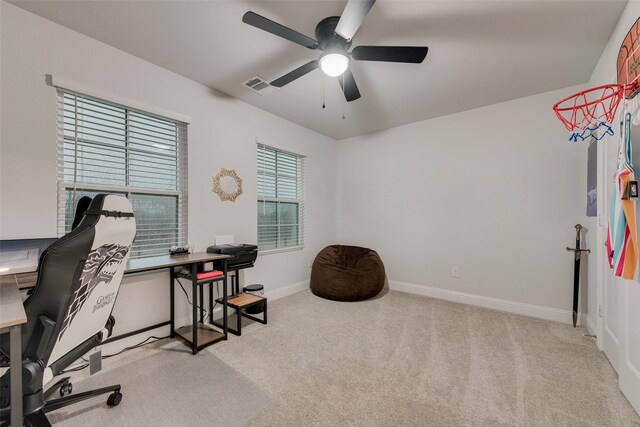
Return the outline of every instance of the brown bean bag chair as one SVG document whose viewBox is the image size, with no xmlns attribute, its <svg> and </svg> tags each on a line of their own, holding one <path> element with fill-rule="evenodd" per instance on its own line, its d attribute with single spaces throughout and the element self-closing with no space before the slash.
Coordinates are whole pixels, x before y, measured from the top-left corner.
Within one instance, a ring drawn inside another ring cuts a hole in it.
<svg viewBox="0 0 640 427">
<path fill-rule="evenodd" d="M 371 249 L 354 246 L 331 245 L 325 248 L 316 256 L 312 268 L 310 285 L 312 293 L 323 298 L 339 301 L 356 301 L 368 299 L 374 297 L 383 289 L 385 280 L 385 272 L 384 265 L 377 252 Z"/>
</svg>

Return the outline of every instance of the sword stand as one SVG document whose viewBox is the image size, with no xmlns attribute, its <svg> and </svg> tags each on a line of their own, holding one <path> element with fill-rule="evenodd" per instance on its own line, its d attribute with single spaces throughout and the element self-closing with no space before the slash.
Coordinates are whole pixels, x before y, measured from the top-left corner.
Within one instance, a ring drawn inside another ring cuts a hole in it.
<svg viewBox="0 0 640 427">
<path fill-rule="evenodd" d="M 580 274 L 580 266 L 581 256 L 583 252 L 590 253 L 590 249 L 581 249 L 581 232 L 583 228 L 580 224 L 575 225 L 576 233 L 576 247 L 574 248 L 567 247 L 566 250 L 574 253 L 574 279 L 573 302 L 573 323 L 574 329 L 577 325 L 578 311 L 578 306 Z"/>
</svg>

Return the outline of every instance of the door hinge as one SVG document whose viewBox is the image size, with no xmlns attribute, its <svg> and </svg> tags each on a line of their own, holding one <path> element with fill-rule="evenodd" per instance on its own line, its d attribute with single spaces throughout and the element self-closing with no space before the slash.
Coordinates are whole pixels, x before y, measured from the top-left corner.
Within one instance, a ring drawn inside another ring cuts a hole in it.
<svg viewBox="0 0 640 427">
<path fill-rule="evenodd" d="M 598 305 L 598 315 L 599 317 L 603 317 L 602 309 L 602 305 Z"/>
</svg>

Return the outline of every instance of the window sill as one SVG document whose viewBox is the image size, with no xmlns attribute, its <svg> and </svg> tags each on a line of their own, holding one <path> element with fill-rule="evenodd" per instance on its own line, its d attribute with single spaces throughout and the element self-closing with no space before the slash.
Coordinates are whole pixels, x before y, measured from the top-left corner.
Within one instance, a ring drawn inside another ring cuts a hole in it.
<svg viewBox="0 0 640 427">
<path fill-rule="evenodd" d="M 258 256 L 263 256 L 288 252 L 299 251 L 304 249 L 304 246 L 294 246 L 296 247 L 291 247 L 274 249 L 258 251 Z"/>
</svg>

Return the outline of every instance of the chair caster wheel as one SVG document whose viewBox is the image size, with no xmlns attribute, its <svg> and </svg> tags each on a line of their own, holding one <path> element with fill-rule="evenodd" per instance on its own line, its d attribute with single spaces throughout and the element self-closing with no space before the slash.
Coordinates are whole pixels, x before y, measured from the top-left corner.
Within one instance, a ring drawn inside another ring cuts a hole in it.
<svg viewBox="0 0 640 427">
<path fill-rule="evenodd" d="M 63 397 L 67 394 L 71 394 L 72 392 L 72 383 L 68 382 L 63 384 L 62 384 L 60 388 L 60 396 Z"/>
<path fill-rule="evenodd" d="M 121 401 L 122 399 L 122 395 L 123 394 L 118 391 L 114 391 L 108 398 L 107 400 L 107 404 L 109 407 L 113 407 L 118 405 Z"/>
</svg>

